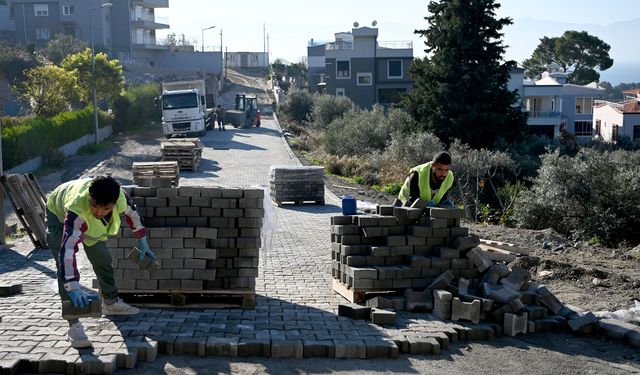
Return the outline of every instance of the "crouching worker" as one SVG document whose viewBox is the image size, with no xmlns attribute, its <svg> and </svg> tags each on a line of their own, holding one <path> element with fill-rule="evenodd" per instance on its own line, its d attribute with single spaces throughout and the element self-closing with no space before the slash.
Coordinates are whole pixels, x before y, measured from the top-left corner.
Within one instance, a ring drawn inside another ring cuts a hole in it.
<svg viewBox="0 0 640 375">
<path fill-rule="evenodd" d="M 401 189 L 398 198 L 405 205 L 411 205 L 415 200 L 419 198 L 425 202 L 431 207 L 439 206 L 444 207 L 453 207 L 453 201 L 448 198 L 448 193 L 454 182 L 454 176 L 452 171 L 450 171 L 451 161 L 451 156 L 446 152 L 440 152 L 435 154 L 432 161 L 412 168 Z"/>
<path fill-rule="evenodd" d="M 139 309 L 129 305 L 119 298 L 112 265 L 112 258 L 106 243 L 107 237 L 118 234 L 120 227 L 120 214 L 124 214 L 126 221 L 137 237 L 141 261 L 146 255 L 155 261 L 155 256 L 149 247 L 142 222 L 134 204 L 115 179 L 105 176 L 100 176 L 92 179 L 88 178 L 75 180 L 64 183 L 55 189 L 48 198 L 46 215 L 47 229 L 47 240 L 56 263 L 59 293 L 62 301 L 70 300 L 76 308 L 82 308 L 99 297 L 82 290 L 79 281 L 80 277 L 77 266 L 76 254 L 81 243 L 97 277 L 103 299 L 102 306 L 102 315 L 131 315 L 139 313 Z M 92 345 L 85 333 L 82 325 L 78 319 L 69 320 L 68 338 L 73 348 L 88 347 Z"/>
</svg>

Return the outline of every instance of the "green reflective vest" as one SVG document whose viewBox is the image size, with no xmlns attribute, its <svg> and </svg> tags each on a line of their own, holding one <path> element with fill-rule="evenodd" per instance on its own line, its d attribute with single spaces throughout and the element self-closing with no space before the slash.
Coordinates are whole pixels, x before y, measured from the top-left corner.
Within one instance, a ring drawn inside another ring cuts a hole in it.
<svg viewBox="0 0 640 375">
<path fill-rule="evenodd" d="M 47 206 L 48 210 L 55 214 L 60 222 L 64 224 L 64 219 L 67 211 L 72 211 L 82 218 L 87 223 L 87 230 L 83 235 L 83 244 L 91 246 L 100 241 L 106 241 L 108 236 L 112 236 L 118 234 L 121 222 L 120 215 L 126 210 L 127 204 L 124 192 L 120 188 L 120 193 L 113 210 L 109 223 L 106 225 L 91 213 L 89 188 L 93 179 L 87 178 L 67 182 L 59 186 L 52 192 L 47 201 Z"/>
<path fill-rule="evenodd" d="M 431 200 L 438 204 L 447 191 L 452 187 L 454 180 L 453 172 L 449 170 L 436 195 L 433 198 L 431 194 L 430 179 L 432 161 L 427 163 L 422 164 L 410 169 L 410 172 L 417 172 L 419 177 L 419 181 L 420 197 L 423 201 L 427 202 Z M 410 197 L 409 177 L 407 177 L 401 189 L 398 198 L 405 203 Z"/>
</svg>

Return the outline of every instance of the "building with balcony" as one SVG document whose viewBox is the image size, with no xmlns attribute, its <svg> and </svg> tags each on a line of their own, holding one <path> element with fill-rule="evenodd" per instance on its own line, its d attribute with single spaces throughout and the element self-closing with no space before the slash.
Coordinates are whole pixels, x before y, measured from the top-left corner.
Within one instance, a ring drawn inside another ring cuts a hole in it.
<svg viewBox="0 0 640 375">
<path fill-rule="evenodd" d="M 600 101 L 596 101 L 593 109 L 594 137 L 610 142 L 615 142 L 620 137 L 624 136 L 628 137 L 633 141 L 640 141 L 640 89 L 628 90 L 624 92 L 624 100 L 620 102 Z"/>
<path fill-rule="evenodd" d="M 594 101 L 601 98 L 605 90 L 592 83 L 585 85 L 567 84 L 567 74 L 562 72 L 544 72 L 540 80 L 525 80 L 524 75 L 524 69 L 518 68 L 511 71 L 511 78 L 508 86 L 510 90 L 518 90 L 522 106 L 529 114 L 528 124 L 532 133 L 554 138 L 560 136 L 560 130 L 564 129 L 577 137 L 579 141 L 585 142 L 591 139 L 593 134 L 593 109 Z"/>
<path fill-rule="evenodd" d="M 169 28 L 168 21 L 155 18 L 155 8 L 169 8 L 169 0 L 109 0 L 111 7 L 99 7 L 108 0 L 8 0 L 10 5 L 10 16 L 15 24 L 15 33 L 17 41 L 27 44 L 33 43 L 38 47 L 43 47 L 58 33 L 68 34 L 88 43 L 93 39 L 96 50 L 107 52 L 113 59 L 142 61 L 152 65 L 156 63 L 161 52 L 167 50 L 167 46 L 158 44 L 156 40 L 156 30 Z"/>
<path fill-rule="evenodd" d="M 398 42 L 386 42 L 378 41 L 378 28 L 365 27 L 353 28 L 351 32 L 340 32 L 335 34 L 335 42 L 318 42 L 311 40 L 307 46 L 309 91 L 314 92 L 322 92 L 333 95 L 349 97 L 354 103 L 363 108 L 370 108 L 375 104 L 389 105 L 400 101 L 400 94 L 411 89 L 413 82 L 408 74 L 409 68 L 413 60 L 413 51 L 412 42 L 408 41 Z"/>
</svg>

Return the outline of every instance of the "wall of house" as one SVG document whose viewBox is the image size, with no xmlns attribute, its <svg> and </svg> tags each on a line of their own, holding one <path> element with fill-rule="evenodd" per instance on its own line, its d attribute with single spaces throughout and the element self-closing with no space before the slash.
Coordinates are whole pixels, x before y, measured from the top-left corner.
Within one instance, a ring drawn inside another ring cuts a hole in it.
<svg viewBox="0 0 640 375">
<path fill-rule="evenodd" d="M 318 92 L 319 90 L 317 85 L 321 82 L 321 75 L 325 75 L 325 52 L 326 44 L 307 46 L 307 63 L 308 69 L 307 76 L 307 80 L 309 87 L 309 92 Z"/>
<path fill-rule="evenodd" d="M 615 109 L 608 105 L 605 105 L 594 108 L 593 118 L 594 134 L 598 119 L 601 123 L 600 136 L 602 140 L 607 141 L 612 141 L 612 134 L 614 125 L 619 125 L 621 128 L 623 124 L 623 114 Z"/>
<path fill-rule="evenodd" d="M 634 127 L 640 126 L 640 113 L 635 113 L 631 114 L 629 113 L 624 115 L 624 119 L 623 130 L 621 131 L 622 135 L 627 136 L 633 140 L 634 140 Z M 637 137 L 636 140 L 640 140 L 640 137 Z"/>
<path fill-rule="evenodd" d="M 227 52 L 225 55 L 226 60 L 225 61 L 228 67 L 251 68 L 264 68 L 268 67 L 268 57 L 266 53 L 260 52 Z"/>
</svg>

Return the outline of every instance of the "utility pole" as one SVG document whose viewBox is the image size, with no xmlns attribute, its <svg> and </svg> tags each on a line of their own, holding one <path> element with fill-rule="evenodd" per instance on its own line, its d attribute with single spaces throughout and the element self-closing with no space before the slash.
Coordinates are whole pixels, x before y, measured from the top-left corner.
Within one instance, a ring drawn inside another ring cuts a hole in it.
<svg viewBox="0 0 640 375">
<path fill-rule="evenodd" d="M 263 56 L 266 55 L 266 26 L 264 22 L 263 25 Z"/>
<path fill-rule="evenodd" d="M 224 85 L 224 74 L 223 76 L 224 70 L 224 62 L 223 43 L 223 33 L 221 28 L 220 31 L 220 51 L 221 63 L 220 82 L 220 86 L 219 90 L 221 91 Z"/>
</svg>

